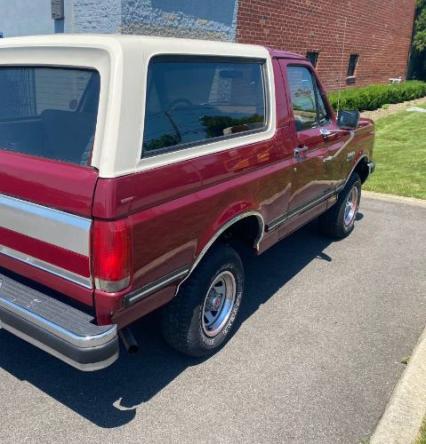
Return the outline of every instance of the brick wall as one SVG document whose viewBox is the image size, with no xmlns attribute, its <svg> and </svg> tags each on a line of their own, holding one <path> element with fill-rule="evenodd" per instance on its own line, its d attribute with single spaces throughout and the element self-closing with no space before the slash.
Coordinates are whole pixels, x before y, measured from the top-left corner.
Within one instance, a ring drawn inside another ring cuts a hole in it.
<svg viewBox="0 0 426 444">
<path fill-rule="evenodd" d="M 355 85 L 359 86 L 374 83 L 387 83 L 389 78 L 400 77 L 405 78 L 414 16 L 415 0 L 342 0 L 338 2 L 331 0 L 239 0 L 237 28 L 237 42 L 254 43 L 305 54 L 309 51 L 319 51 L 317 70 L 327 89 L 335 89 L 341 86 L 346 86 L 346 76 L 350 54 L 360 54 L 355 75 Z M 346 35 L 344 39 L 345 18 L 347 18 Z"/>
<path fill-rule="evenodd" d="M 390 78 L 405 77 L 413 24 L 415 0 L 178 0 L 65 0 L 65 32 L 115 32 L 223 40 L 255 43 L 305 54 L 309 51 L 319 52 L 318 71 L 326 87 L 331 90 L 346 85 L 346 75 L 350 54 L 359 54 L 355 83 L 358 86 L 374 83 L 386 83 Z M 22 0 L 15 2 L 0 0 L 0 32 L 4 32 L 6 37 L 16 35 L 54 32 L 55 28 L 50 13 L 50 0 Z M 345 38 L 345 19 L 347 23 Z"/>
</svg>

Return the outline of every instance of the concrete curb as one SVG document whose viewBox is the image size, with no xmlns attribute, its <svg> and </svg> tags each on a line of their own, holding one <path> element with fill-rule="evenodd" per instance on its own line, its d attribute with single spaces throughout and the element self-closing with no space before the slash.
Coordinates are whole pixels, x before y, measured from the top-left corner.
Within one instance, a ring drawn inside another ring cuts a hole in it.
<svg viewBox="0 0 426 444">
<path fill-rule="evenodd" d="M 415 442 L 425 414 L 426 414 L 426 327 L 409 360 L 408 365 L 396 386 L 389 402 L 382 417 L 379 422 L 375 431 L 370 441 L 371 444 L 410 444 Z"/>
<path fill-rule="evenodd" d="M 381 200 L 390 202 L 403 203 L 410 205 L 425 207 L 426 209 L 426 200 L 416 198 L 400 196 L 380 193 L 370 191 L 362 190 L 363 197 Z"/>
</svg>

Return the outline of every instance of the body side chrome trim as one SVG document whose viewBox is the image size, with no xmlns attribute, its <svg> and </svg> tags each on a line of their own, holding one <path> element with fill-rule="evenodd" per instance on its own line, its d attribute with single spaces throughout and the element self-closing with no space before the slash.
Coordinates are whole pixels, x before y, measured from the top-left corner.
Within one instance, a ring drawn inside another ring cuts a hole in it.
<svg viewBox="0 0 426 444">
<path fill-rule="evenodd" d="M 7 229 L 74 252 L 84 256 L 89 256 L 91 220 L 75 215 L 8 196 L 0 193 L 0 226 Z"/>
<path fill-rule="evenodd" d="M 61 267 L 48 263 L 44 261 L 7 247 L 0 245 L 0 253 L 24 263 L 28 264 L 34 267 L 39 269 L 50 273 L 74 283 L 89 289 L 93 288 L 92 279 L 89 277 L 85 277 L 64 269 Z"/>
<path fill-rule="evenodd" d="M 255 241 L 254 247 L 258 250 L 265 231 L 265 226 L 263 218 L 259 212 L 253 211 L 249 211 L 235 217 L 222 226 L 208 242 L 199 254 L 191 267 L 185 267 L 177 270 L 125 296 L 124 303 L 125 307 L 131 306 L 137 302 L 166 287 L 176 281 L 182 279 L 177 286 L 176 293 L 178 292 L 180 287 L 187 279 L 202 259 L 213 244 L 226 230 L 239 221 L 251 216 L 255 216 L 257 218 L 259 225 L 259 233 Z"/>
<path fill-rule="evenodd" d="M 214 235 L 204 247 L 199 254 L 191 268 L 190 273 L 194 270 L 210 248 L 214 243 L 226 230 L 239 221 L 251 216 L 255 216 L 257 218 L 259 225 L 259 233 L 254 243 L 254 247 L 258 250 L 265 231 L 265 225 L 263 217 L 259 212 L 254 211 L 251 211 L 240 214 L 223 225 Z"/>
<path fill-rule="evenodd" d="M 132 305 L 147 297 L 156 292 L 166 287 L 176 281 L 180 279 L 185 277 L 189 273 L 190 269 L 189 267 L 184 267 L 173 272 L 151 283 L 146 285 L 140 289 L 126 295 L 124 301 L 124 305 L 127 307 Z"/>
<path fill-rule="evenodd" d="M 254 246 L 258 252 L 264 235 L 266 226 L 263 217 L 261 213 L 257 211 L 249 211 L 241 214 L 233 218 L 223 225 L 212 237 L 209 241 L 203 248 L 195 260 L 189 272 L 185 278 L 180 282 L 176 290 L 176 295 L 179 290 L 182 284 L 186 281 L 214 243 L 226 230 L 239 221 L 251 216 L 255 216 L 257 218 L 259 226 L 259 232 L 257 238 L 255 239 Z"/>
<path fill-rule="evenodd" d="M 319 197 L 314 199 L 306 204 L 295 209 L 285 213 L 282 215 L 271 221 L 271 223 L 266 226 L 266 230 L 269 232 L 274 230 L 283 224 L 311 209 L 336 195 L 337 195 L 337 190 L 333 190 Z"/>
<path fill-rule="evenodd" d="M 345 187 L 351 176 L 359 164 L 364 160 L 368 160 L 368 156 L 364 154 L 360 158 L 355 165 L 354 165 L 345 181 L 338 185 L 336 189 L 319 197 L 296 209 L 282 215 L 272 221 L 266 228 L 267 232 L 272 231 L 280 226 L 284 223 L 301 214 L 311 209 L 327 200 L 335 195 L 337 196 L 343 189 Z"/>
<path fill-rule="evenodd" d="M 128 294 L 125 298 L 125 306 L 133 305 L 135 303 L 159 290 L 180 279 L 183 279 L 178 285 L 176 292 L 176 295 L 180 287 L 188 278 L 214 243 L 226 230 L 239 221 L 251 216 L 255 216 L 257 218 L 259 225 L 259 233 L 254 243 L 254 247 L 259 250 L 260 243 L 265 233 L 265 224 L 262 215 L 256 211 L 250 211 L 241 214 L 233 218 L 223 225 L 214 235 L 204 247 L 199 254 L 191 267 L 187 267 L 180 269 L 153 282 L 132 293 Z"/>
</svg>

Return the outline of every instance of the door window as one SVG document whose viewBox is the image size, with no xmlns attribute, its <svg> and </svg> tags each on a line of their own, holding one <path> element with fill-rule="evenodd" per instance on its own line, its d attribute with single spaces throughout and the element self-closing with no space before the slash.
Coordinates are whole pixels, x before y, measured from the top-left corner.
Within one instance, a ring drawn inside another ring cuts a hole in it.
<svg viewBox="0 0 426 444">
<path fill-rule="evenodd" d="M 316 93 L 318 112 L 318 121 L 320 126 L 326 125 L 330 122 L 330 118 L 322 96 L 321 95 L 318 86 L 316 88 Z"/>
<path fill-rule="evenodd" d="M 316 80 L 309 69 L 303 66 L 289 66 L 287 69 L 287 75 L 290 92 L 293 111 L 297 131 L 301 131 L 318 127 L 329 122 L 329 117 L 328 112 L 319 90 Z"/>
</svg>

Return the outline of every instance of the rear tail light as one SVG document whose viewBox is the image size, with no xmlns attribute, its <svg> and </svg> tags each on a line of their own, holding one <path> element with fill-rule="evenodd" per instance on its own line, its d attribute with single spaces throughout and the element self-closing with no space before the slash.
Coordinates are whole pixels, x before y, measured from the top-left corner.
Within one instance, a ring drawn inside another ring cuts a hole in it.
<svg viewBox="0 0 426 444">
<path fill-rule="evenodd" d="M 125 288 L 130 285 L 131 263 L 131 252 L 130 229 L 126 221 L 114 221 L 110 222 L 100 221 L 95 221 L 93 228 L 92 252 L 93 264 L 93 270 L 96 288 L 108 292 L 116 292 Z"/>
</svg>

